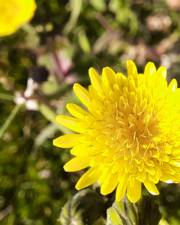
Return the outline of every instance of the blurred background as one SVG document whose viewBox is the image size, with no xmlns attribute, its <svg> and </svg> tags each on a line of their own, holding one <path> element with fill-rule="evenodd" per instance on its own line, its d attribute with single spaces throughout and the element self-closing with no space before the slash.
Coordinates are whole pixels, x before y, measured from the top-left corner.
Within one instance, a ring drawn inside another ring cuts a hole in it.
<svg viewBox="0 0 180 225">
<path fill-rule="evenodd" d="M 110 66 L 117 71 L 125 71 L 125 63 L 127 59 L 134 59 L 140 72 L 148 59 L 154 61 L 157 66 L 161 64 L 168 68 L 168 81 L 175 77 L 180 82 L 180 0 L 68 0 L 37 0 L 37 9 L 33 19 L 14 34 L 0 39 L 0 170 L 0 225 L 52 225 L 56 224 L 69 225 L 105 225 L 106 211 L 113 201 L 114 196 L 101 197 L 95 187 L 76 194 L 74 185 L 79 177 L 78 173 L 71 174 L 64 172 L 63 165 L 70 157 L 68 151 L 55 148 L 52 144 L 53 138 L 68 132 L 65 128 L 56 125 L 53 120 L 57 114 L 64 113 L 66 101 L 77 102 L 72 92 L 72 86 L 74 82 L 79 82 L 85 86 L 89 84 L 87 72 L 89 67 L 94 66 L 100 73 L 103 66 Z M 178 185 L 160 185 L 160 209 L 169 225 L 180 225 L 180 190 Z"/>
</svg>

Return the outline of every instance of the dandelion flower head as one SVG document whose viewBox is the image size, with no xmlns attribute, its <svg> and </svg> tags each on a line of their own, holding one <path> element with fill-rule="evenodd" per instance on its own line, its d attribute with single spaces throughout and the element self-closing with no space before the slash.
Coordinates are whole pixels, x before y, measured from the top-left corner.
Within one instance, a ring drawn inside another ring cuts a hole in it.
<svg viewBox="0 0 180 225">
<path fill-rule="evenodd" d="M 4 0 L 6 1 L 1 0 L 0 3 L 0 36 L 4 36 L 9 35 L 13 33 L 18 29 L 24 24 L 29 21 L 32 17 L 36 8 L 36 4 L 34 0 Z"/>
<path fill-rule="evenodd" d="M 180 90 L 177 86 L 177 82 L 174 78 L 168 85 L 166 78 L 167 71 L 165 67 L 161 66 L 157 69 L 152 62 L 146 64 L 143 74 L 138 73 L 136 66 L 133 61 L 127 60 L 127 77 L 119 72 L 115 72 L 109 67 L 103 68 L 101 76 L 94 68 L 89 68 L 89 76 L 92 84 L 86 89 L 76 82 L 73 88 L 74 92 L 84 106 L 82 107 L 72 103 L 67 103 L 67 109 L 72 116 L 62 115 L 57 116 L 57 122 L 75 132 L 76 133 L 63 135 L 54 140 L 54 145 L 63 148 L 71 148 L 71 153 L 74 157 L 64 165 L 64 169 L 69 172 L 78 171 L 87 168 L 86 172 L 81 176 L 76 185 L 78 190 L 97 182 L 100 186 L 100 190 L 101 194 L 106 195 L 116 190 L 116 200 L 119 201 L 126 194 L 128 198 L 131 202 L 137 202 L 141 197 L 142 183 L 151 194 L 155 195 L 159 194 L 156 184 L 160 181 L 169 183 L 180 182 Z"/>
</svg>

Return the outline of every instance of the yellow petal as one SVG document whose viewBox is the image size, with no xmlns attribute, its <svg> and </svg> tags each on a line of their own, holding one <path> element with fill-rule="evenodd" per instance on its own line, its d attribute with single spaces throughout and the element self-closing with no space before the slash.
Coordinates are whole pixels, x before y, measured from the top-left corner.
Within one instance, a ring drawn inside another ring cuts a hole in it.
<svg viewBox="0 0 180 225">
<path fill-rule="evenodd" d="M 179 167 L 180 169 L 180 161 L 178 160 L 171 160 L 169 163 L 174 166 L 177 167 Z"/>
<path fill-rule="evenodd" d="M 141 197 L 141 182 L 137 181 L 135 178 L 131 178 L 129 181 L 129 183 L 127 187 L 127 196 L 130 202 L 131 201 L 133 203 L 137 202 Z"/>
<path fill-rule="evenodd" d="M 169 184 L 170 183 L 175 183 L 175 180 L 177 180 L 177 174 L 175 178 L 173 175 L 165 173 L 164 172 L 161 176 L 160 180 L 164 182 Z"/>
<path fill-rule="evenodd" d="M 173 156 L 177 156 L 175 157 L 180 156 L 180 148 L 175 148 L 175 150 L 174 148 L 172 152 Z"/>
<path fill-rule="evenodd" d="M 79 84 L 77 83 L 75 83 L 73 87 L 74 92 L 76 95 L 85 106 L 88 106 L 90 102 L 90 99 L 88 91 L 83 87 Z"/>
<path fill-rule="evenodd" d="M 98 182 L 101 186 L 102 184 L 105 180 L 110 172 L 110 171 L 109 167 L 104 167 L 103 165 L 102 169 L 103 168 L 99 177 Z M 101 156 L 101 160 L 97 160 L 100 161 L 102 161 L 102 157 Z"/>
<path fill-rule="evenodd" d="M 88 112 L 83 109 L 79 106 L 75 104 L 71 103 L 68 103 L 66 106 L 67 110 L 75 117 L 80 119 L 84 119 L 86 115 L 87 116 L 88 116 Z"/>
<path fill-rule="evenodd" d="M 61 148 L 70 148 L 77 144 L 78 140 L 80 135 L 78 134 L 65 134 L 67 135 L 63 135 L 53 140 L 53 145 Z"/>
<path fill-rule="evenodd" d="M 101 186 L 101 190 L 100 190 L 102 195 L 106 195 L 112 192 L 113 192 L 116 187 L 118 183 L 118 176 L 119 175 L 115 174 L 110 173 L 108 177 L 106 177 L 106 178 L 102 184 Z"/>
<path fill-rule="evenodd" d="M 85 129 L 85 126 L 81 122 L 80 124 L 79 120 L 68 116 L 62 115 L 58 115 L 56 118 L 57 123 L 58 123 L 76 132 L 82 133 Z"/>
<path fill-rule="evenodd" d="M 126 62 L 127 66 L 127 72 L 128 76 L 136 75 L 138 72 L 137 73 L 137 68 L 135 64 L 132 60 L 127 60 L 127 64 Z"/>
<path fill-rule="evenodd" d="M 103 94 L 101 84 L 101 79 L 100 77 L 94 68 L 90 68 L 89 71 L 89 78 L 90 76 L 91 83 L 97 92 L 101 94 L 101 95 Z"/>
<path fill-rule="evenodd" d="M 104 67 L 102 73 L 102 83 L 104 87 L 108 88 L 112 86 L 114 84 L 115 80 L 115 72 L 109 67 Z"/>
<path fill-rule="evenodd" d="M 75 156 L 87 156 L 88 155 L 86 151 L 86 148 L 88 148 L 82 145 L 80 145 L 73 147 L 71 150 L 71 154 Z"/>
<path fill-rule="evenodd" d="M 90 159 L 86 157 L 76 157 L 67 162 L 64 166 L 64 170 L 67 172 L 72 172 L 81 170 L 89 166 Z"/>
<path fill-rule="evenodd" d="M 26 1 L 19 0 L 3 1 L 1 0 L 0 3 L 0 13 L 1 11 L 0 18 L 0 36 L 4 36 L 9 35 L 13 33 L 23 25 L 29 21 L 33 16 L 36 8 L 36 4 L 35 0 L 24 0 Z"/>
<path fill-rule="evenodd" d="M 76 185 L 76 189 L 79 190 L 86 187 L 91 185 L 97 181 L 100 173 L 98 168 L 91 168 L 85 173 L 84 173 L 78 181 Z"/>
<path fill-rule="evenodd" d="M 147 75 L 152 75 L 156 72 L 156 68 L 154 64 L 155 63 L 149 62 L 148 62 L 145 67 L 144 74 Z"/>
<path fill-rule="evenodd" d="M 126 80 L 127 82 L 127 77 L 123 74 L 118 72 L 116 75 L 116 82 L 119 88 L 122 88 L 125 84 Z"/>
<path fill-rule="evenodd" d="M 160 66 L 157 71 L 157 75 L 161 75 L 162 77 L 166 79 L 167 75 L 167 71 L 166 67 L 162 66 Z"/>
<path fill-rule="evenodd" d="M 116 191 L 116 201 L 120 201 L 123 197 L 126 191 L 127 185 L 127 176 L 124 172 L 124 174 L 122 174 L 119 176 L 118 183 L 119 181 Z"/>
<path fill-rule="evenodd" d="M 99 151 L 95 148 L 84 145 L 79 145 L 78 143 L 78 146 L 73 147 L 71 150 L 71 154 L 77 156 L 90 156 L 90 155 L 92 156 L 96 154 L 96 156 L 98 152 L 99 154 Z"/>
<path fill-rule="evenodd" d="M 145 184 L 144 185 L 148 191 L 149 192 L 153 195 L 159 195 L 159 192 L 155 184 L 151 182 L 147 181 L 143 183 Z"/>
<path fill-rule="evenodd" d="M 175 91 L 176 90 L 178 85 L 176 79 L 172 79 L 170 83 L 169 84 L 169 88 L 173 91 Z"/>
</svg>

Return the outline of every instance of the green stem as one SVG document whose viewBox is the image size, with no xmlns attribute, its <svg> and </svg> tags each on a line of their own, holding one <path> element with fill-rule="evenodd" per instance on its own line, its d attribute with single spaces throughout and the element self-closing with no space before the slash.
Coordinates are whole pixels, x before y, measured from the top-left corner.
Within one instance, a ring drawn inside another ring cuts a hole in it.
<svg viewBox="0 0 180 225">
<path fill-rule="evenodd" d="M 0 140 L 8 128 L 9 126 L 12 122 L 19 110 L 22 105 L 16 105 L 13 109 L 3 125 L 0 127 Z"/>
<path fill-rule="evenodd" d="M 5 100 L 13 101 L 14 100 L 14 96 L 9 94 L 0 93 L 0 99 Z"/>
</svg>

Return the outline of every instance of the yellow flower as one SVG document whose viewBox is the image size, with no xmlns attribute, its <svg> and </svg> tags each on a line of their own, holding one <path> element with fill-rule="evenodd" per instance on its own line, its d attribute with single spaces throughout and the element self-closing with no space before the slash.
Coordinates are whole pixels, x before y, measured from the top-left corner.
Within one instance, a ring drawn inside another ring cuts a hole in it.
<svg viewBox="0 0 180 225">
<path fill-rule="evenodd" d="M 68 162 L 64 166 L 65 171 L 77 171 L 88 167 L 88 169 L 81 177 L 75 186 L 78 190 L 86 187 L 96 182 L 100 184 L 100 191 L 104 196 L 116 190 L 116 201 L 121 200 L 125 193 L 131 202 L 135 202 L 139 200 L 141 196 L 141 188 L 142 183 L 150 193 L 154 195 L 159 194 L 156 184 L 160 181 L 169 183 L 180 182 L 180 91 L 174 78 L 168 85 L 166 79 L 166 68 L 161 66 L 156 70 L 155 65 L 151 62 L 147 63 L 143 74 L 138 74 L 135 64 L 130 59 L 127 63 L 127 70 L 128 76 L 125 76 L 121 73 L 115 73 L 111 68 L 107 67 L 103 68 L 101 77 L 94 68 L 89 68 L 89 73 L 91 84 L 87 90 L 80 85 L 76 83 L 73 88 L 76 95 L 84 105 L 84 108 L 72 103 L 67 104 L 67 109 L 73 117 L 62 115 L 57 116 L 57 122 L 77 133 L 60 136 L 54 140 L 54 145 L 63 148 L 71 148 L 71 154 L 75 157 Z"/>
<path fill-rule="evenodd" d="M 18 29 L 24 24 L 30 20 L 34 14 L 34 12 L 36 8 L 36 4 L 34 0 L 1 0 L 0 3 L 0 36 L 4 36 L 9 35 L 13 33 Z"/>
</svg>

